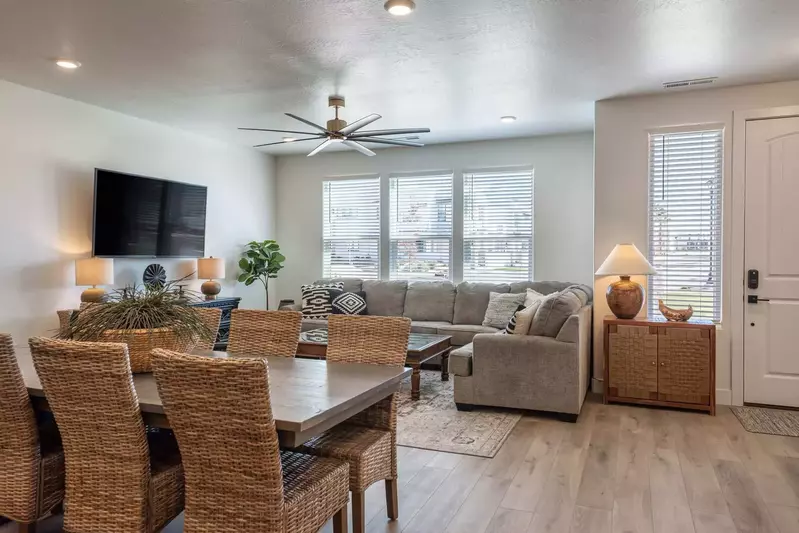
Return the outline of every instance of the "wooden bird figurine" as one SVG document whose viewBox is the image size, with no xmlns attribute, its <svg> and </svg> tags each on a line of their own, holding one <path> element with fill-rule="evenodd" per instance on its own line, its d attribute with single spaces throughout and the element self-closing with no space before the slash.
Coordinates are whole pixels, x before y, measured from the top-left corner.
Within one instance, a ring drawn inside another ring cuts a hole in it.
<svg viewBox="0 0 799 533">
<path fill-rule="evenodd" d="M 688 321 L 693 314 L 693 309 L 691 305 L 686 309 L 674 309 L 670 308 L 664 304 L 663 300 L 658 300 L 659 310 L 668 321 L 681 322 Z"/>
</svg>

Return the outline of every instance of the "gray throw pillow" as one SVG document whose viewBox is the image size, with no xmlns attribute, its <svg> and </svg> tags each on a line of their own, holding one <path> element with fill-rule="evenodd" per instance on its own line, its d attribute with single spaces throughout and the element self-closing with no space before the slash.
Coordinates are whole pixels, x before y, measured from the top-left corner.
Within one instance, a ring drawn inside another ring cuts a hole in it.
<svg viewBox="0 0 799 533">
<path fill-rule="evenodd" d="M 526 293 L 521 293 L 515 294 L 490 292 L 488 305 L 482 325 L 498 328 L 505 328 L 511 318 L 519 306 L 524 304 Z"/>
<path fill-rule="evenodd" d="M 542 301 L 534 317 L 529 331 L 529 335 L 556 337 L 563 325 L 571 315 L 577 312 L 582 306 L 582 302 L 579 296 L 573 291 L 568 289 L 561 292 L 550 294 Z"/>
</svg>

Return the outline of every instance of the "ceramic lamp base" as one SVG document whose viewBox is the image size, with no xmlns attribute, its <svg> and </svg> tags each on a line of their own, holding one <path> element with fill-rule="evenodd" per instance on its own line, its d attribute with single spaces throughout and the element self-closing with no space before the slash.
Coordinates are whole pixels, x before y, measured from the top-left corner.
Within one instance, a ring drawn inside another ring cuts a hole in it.
<svg viewBox="0 0 799 533">
<path fill-rule="evenodd" d="M 221 284 L 216 281 L 210 280 L 205 282 L 201 286 L 201 292 L 206 296 L 206 300 L 214 300 L 221 291 Z"/>
<path fill-rule="evenodd" d="M 100 303 L 104 301 L 106 295 L 106 291 L 102 288 L 93 287 L 85 290 L 81 295 L 81 302 L 86 303 Z"/>
<path fill-rule="evenodd" d="M 620 276 L 619 280 L 614 282 L 608 287 L 606 295 L 608 305 L 611 311 L 617 318 L 624 319 L 632 319 L 636 317 L 643 307 L 644 301 L 644 291 L 641 285 L 631 280 L 629 276 Z"/>
</svg>

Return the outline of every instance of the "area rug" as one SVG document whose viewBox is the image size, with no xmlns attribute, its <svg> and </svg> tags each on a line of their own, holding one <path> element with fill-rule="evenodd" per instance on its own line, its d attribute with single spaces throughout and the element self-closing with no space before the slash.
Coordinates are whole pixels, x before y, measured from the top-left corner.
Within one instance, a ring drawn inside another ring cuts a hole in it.
<svg viewBox="0 0 799 533">
<path fill-rule="evenodd" d="M 746 430 L 753 433 L 760 433 L 793 437 L 799 437 L 799 411 L 794 411 L 777 409 L 743 406 L 745 407 L 729 407 Z"/>
<path fill-rule="evenodd" d="M 416 401 L 411 400 L 410 392 L 411 386 L 409 377 L 403 384 L 399 397 L 398 424 L 398 445 L 489 458 L 495 456 L 521 417 L 518 413 L 501 411 L 489 408 L 476 408 L 470 412 L 461 412 L 457 410 L 454 401 L 453 378 L 446 382 L 440 381 L 440 372 L 422 370 L 421 375 L 420 400 Z"/>
</svg>

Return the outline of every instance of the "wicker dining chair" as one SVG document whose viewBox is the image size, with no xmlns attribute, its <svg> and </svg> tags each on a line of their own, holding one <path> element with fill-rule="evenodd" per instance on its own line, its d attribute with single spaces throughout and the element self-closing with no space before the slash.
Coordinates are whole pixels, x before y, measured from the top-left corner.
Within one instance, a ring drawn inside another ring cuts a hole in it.
<svg viewBox="0 0 799 533">
<path fill-rule="evenodd" d="M 18 523 L 18 531 L 22 533 L 33 533 L 36 522 L 61 504 L 64 494 L 64 456 L 58 431 L 52 419 L 46 419 L 38 425 L 16 358 L 11 335 L 0 334 L 0 515 Z"/>
<path fill-rule="evenodd" d="M 73 533 L 148 533 L 158 531 L 183 510 L 183 471 L 174 437 L 167 431 L 147 431 L 143 421 L 133 383 L 127 346 L 123 344 L 67 341 L 38 337 L 30 339 L 31 355 L 45 394 L 62 435 L 66 469 L 66 486 L 64 530 Z"/>
<path fill-rule="evenodd" d="M 270 399 L 267 359 L 261 358 L 236 358 L 218 359 L 155 349 L 153 353 L 154 373 L 163 405 L 180 447 L 186 475 L 186 503 L 183 530 L 188 533 L 219 533 L 247 531 L 263 533 L 314 533 L 333 516 L 335 532 L 347 532 L 348 466 L 344 462 L 280 450 Z"/>
<path fill-rule="evenodd" d="M 294 357 L 297 352 L 302 319 L 302 313 L 294 311 L 270 311 L 243 309 L 234 309 L 231 313 L 231 320 L 227 351 L 236 355 L 255 356 L 277 356 Z"/>
<path fill-rule="evenodd" d="M 198 313 L 203 321 L 211 331 L 213 335 L 212 338 L 206 339 L 201 339 L 194 348 L 200 350 L 213 350 L 216 342 L 216 338 L 218 334 L 221 320 L 222 310 L 218 308 L 195 308 L 194 310 Z"/>
<path fill-rule="evenodd" d="M 306 453 L 345 460 L 350 463 L 350 488 L 352 492 L 353 522 L 353 533 L 363 532 L 365 527 L 364 491 L 371 485 L 380 480 L 385 480 L 387 515 L 392 521 L 398 518 L 396 426 L 397 422 L 396 396 L 392 395 L 300 447 L 296 450 Z M 410 319 L 399 317 L 331 315 L 328 320 L 328 332 L 327 361 L 405 366 L 411 323 Z"/>
</svg>

